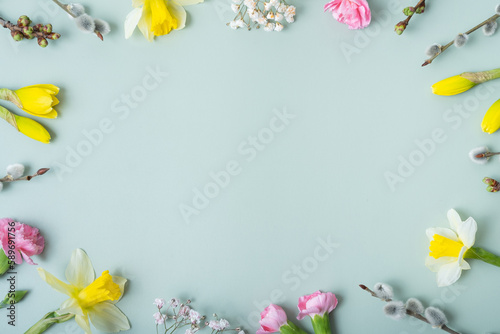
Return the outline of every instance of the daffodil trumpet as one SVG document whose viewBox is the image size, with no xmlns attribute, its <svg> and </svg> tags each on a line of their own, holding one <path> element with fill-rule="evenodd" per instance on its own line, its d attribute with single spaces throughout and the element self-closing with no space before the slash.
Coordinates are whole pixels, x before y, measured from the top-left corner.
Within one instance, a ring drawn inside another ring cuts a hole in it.
<svg viewBox="0 0 500 334">
<path fill-rule="evenodd" d="M 4 88 L 0 90 L 0 99 L 12 102 L 19 108 L 31 115 L 46 118 L 57 118 L 57 112 L 53 107 L 59 103 L 59 101 L 56 96 L 59 91 L 59 87 L 49 84 L 40 84 L 36 85 L 28 86 L 16 90 L 12 90 Z"/>
<path fill-rule="evenodd" d="M 49 143 L 51 138 L 50 134 L 48 132 L 42 125 L 35 121 L 31 119 L 24 117 L 19 116 L 14 114 L 5 108 L 0 106 L 0 118 L 4 119 L 18 131 L 31 138 L 44 143 Z"/>
<path fill-rule="evenodd" d="M 464 92 L 474 87 L 479 84 L 495 79 L 500 78 L 500 68 L 491 70 L 479 72 L 465 72 L 459 75 L 447 78 L 436 83 L 432 87 L 432 92 L 437 95 L 446 96 L 450 96 L 459 94 Z"/>
<path fill-rule="evenodd" d="M 473 247 L 475 242 L 475 237 L 477 230 L 477 223 L 471 216 L 463 222 L 456 210 L 450 209 L 447 215 L 452 229 L 446 228 L 431 228 L 427 229 L 426 233 L 430 241 L 429 255 L 426 261 L 426 266 L 432 271 L 437 272 L 437 283 L 439 287 L 448 286 L 454 283 L 460 278 L 462 271 L 471 269 L 470 264 L 464 259 L 478 259 L 490 264 L 500 267 L 500 257 L 478 247 Z"/>
</svg>

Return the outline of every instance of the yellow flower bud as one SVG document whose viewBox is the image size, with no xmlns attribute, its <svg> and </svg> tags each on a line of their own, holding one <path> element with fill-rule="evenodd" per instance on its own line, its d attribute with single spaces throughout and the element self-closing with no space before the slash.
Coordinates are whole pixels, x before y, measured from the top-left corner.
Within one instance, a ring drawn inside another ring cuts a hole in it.
<svg viewBox="0 0 500 334">
<path fill-rule="evenodd" d="M 21 104 L 20 108 L 31 115 L 47 118 L 57 118 L 57 112 L 52 108 L 60 102 L 55 96 L 59 92 L 59 88 L 50 84 L 39 84 L 37 85 L 27 86 L 14 91 L 18 98 Z"/>
<path fill-rule="evenodd" d="M 452 77 L 442 80 L 432 85 L 432 92 L 437 95 L 447 96 L 456 95 L 464 92 L 478 84 L 470 80 L 465 78 L 460 75 L 457 75 Z"/>
<path fill-rule="evenodd" d="M 47 130 L 43 126 L 37 122 L 31 119 L 15 115 L 14 116 L 18 131 L 31 138 L 46 144 L 50 142 L 51 137 Z"/>
<path fill-rule="evenodd" d="M 489 134 L 491 134 L 497 131 L 500 127 L 500 100 L 497 100 L 488 110 L 485 115 L 482 122 L 481 126 L 483 131 Z"/>
</svg>

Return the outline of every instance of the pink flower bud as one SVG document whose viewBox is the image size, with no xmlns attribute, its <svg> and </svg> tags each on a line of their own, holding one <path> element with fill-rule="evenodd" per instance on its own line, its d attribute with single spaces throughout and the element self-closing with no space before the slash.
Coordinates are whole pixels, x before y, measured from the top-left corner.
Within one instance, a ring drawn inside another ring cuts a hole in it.
<svg viewBox="0 0 500 334">
<path fill-rule="evenodd" d="M 338 301 L 335 295 L 331 292 L 323 293 L 317 290 L 315 293 L 301 297 L 299 299 L 298 307 L 299 311 L 299 315 L 297 317 L 298 320 L 302 320 L 306 316 L 310 316 L 312 319 L 316 314 L 322 317 L 326 314 L 332 312 L 336 308 Z"/>
<path fill-rule="evenodd" d="M 271 304 L 261 312 L 261 319 L 259 322 L 261 326 L 259 330 L 255 333 L 262 334 L 278 332 L 280 331 L 280 327 L 287 323 L 287 318 L 286 314 L 283 309 L 279 306 Z"/>
</svg>

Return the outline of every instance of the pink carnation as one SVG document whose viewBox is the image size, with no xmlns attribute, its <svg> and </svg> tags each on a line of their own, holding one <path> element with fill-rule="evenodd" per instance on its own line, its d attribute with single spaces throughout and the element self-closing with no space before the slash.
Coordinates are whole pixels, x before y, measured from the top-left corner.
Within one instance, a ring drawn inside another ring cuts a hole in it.
<svg viewBox="0 0 500 334">
<path fill-rule="evenodd" d="M 259 330 L 255 334 L 262 334 L 278 332 L 280 331 L 280 327 L 287 324 L 287 318 L 286 314 L 283 309 L 279 306 L 271 304 L 261 312 L 261 319 L 259 322 L 261 326 Z"/>
<path fill-rule="evenodd" d="M 9 218 L 0 219 L 0 241 L 2 249 L 9 259 L 14 259 L 15 264 L 21 264 L 23 258 L 28 263 L 33 265 L 35 264 L 30 257 L 31 256 L 40 254 L 44 248 L 44 238 L 40 235 L 39 230 L 28 225 L 17 222 Z M 12 240 L 9 246 L 9 239 Z"/>
<path fill-rule="evenodd" d="M 366 0 L 334 0 L 327 3 L 324 7 L 325 11 L 330 11 L 335 19 L 340 22 L 348 25 L 350 29 L 361 29 L 366 27 L 370 24 L 371 20 L 371 12 L 368 4 Z"/>
<path fill-rule="evenodd" d="M 338 302 L 336 297 L 332 292 L 323 293 L 320 291 L 316 291 L 315 293 L 301 297 L 299 299 L 298 307 L 299 311 L 299 315 L 297 317 L 298 320 L 302 320 L 305 316 L 309 316 L 313 319 L 316 314 L 322 317 L 326 314 L 332 312 L 336 307 Z"/>
</svg>

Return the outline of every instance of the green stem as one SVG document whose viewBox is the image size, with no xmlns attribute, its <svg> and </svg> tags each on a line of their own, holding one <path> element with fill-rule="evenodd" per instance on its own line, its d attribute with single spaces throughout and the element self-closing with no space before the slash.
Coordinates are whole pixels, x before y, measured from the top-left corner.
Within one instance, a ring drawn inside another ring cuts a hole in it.
<svg viewBox="0 0 500 334">
<path fill-rule="evenodd" d="M 9 270 L 10 266 L 10 261 L 3 250 L 3 249 L 0 248 L 0 275 L 2 275 Z"/>
<path fill-rule="evenodd" d="M 460 75 L 461 76 L 477 84 L 483 83 L 494 79 L 500 78 L 500 68 L 496 69 L 490 70 L 489 71 L 475 72 L 465 72 Z"/>
<path fill-rule="evenodd" d="M 311 319 L 312 324 L 315 334 L 331 334 L 330 322 L 328 313 L 326 313 L 322 316 L 316 315 L 312 318 Z"/>
<path fill-rule="evenodd" d="M 55 311 L 48 313 L 40 320 L 23 334 L 39 334 L 45 331 L 53 325 L 57 323 L 61 323 L 67 321 L 71 319 L 76 315 L 72 314 L 66 314 L 60 315 Z"/>
<path fill-rule="evenodd" d="M 301 329 L 291 321 L 287 321 L 287 324 L 281 326 L 280 329 L 280 333 L 283 334 L 308 334 L 308 333 Z"/>
<path fill-rule="evenodd" d="M 471 247 L 465 254 L 464 258 L 478 259 L 490 264 L 500 267 L 500 257 L 489 252 L 481 248 L 477 247 Z"/>
</svg>

